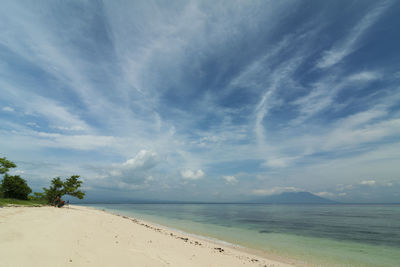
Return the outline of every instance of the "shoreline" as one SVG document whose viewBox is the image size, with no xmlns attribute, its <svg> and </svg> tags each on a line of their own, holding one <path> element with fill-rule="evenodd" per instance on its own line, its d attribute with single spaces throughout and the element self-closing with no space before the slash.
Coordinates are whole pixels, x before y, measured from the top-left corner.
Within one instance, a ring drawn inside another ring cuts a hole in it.
<svg viewBox="0 0 400 267">
<path fill-rule="evenodd" d="M 265 267 L 292 266 L 293 262 L 273 259 L 264 255 L 258 255 L 249 249 L 232 244 L 222 243 L 203 236 L 198 236 L 168 227 L 99 209 L 92 207 L 71 205 L 60 209 L 52 207 L 5 207 L 0 210 L 0 266 L 131 266 L 260 266 Z"/>
<path fill-rule="evenodd" d="M 385 227 L 386 222 L 395 223 L 393 219 L 398 217 L 398 207 L 365 207 L 354 206 L 350 208 L 341 206 L 337 208 L 327 209 L 323 207 L 307 206 L 294 212 L 295 216 L 285 216 L 295 209 L 291 205 L 279 207 L 279 212 L 275 207 L 267 208 L 257 208 L 249 207 L 250 212 L 243 214 L 240 209 L 234 206 L 227 210 L 222 206 L 216 208 L 204 205 L 185 208 L 181 206 L 146 205 L 130 204 L 103 205 L 98 204 L 91 207 L 140 219 L 177 229 L 186 233 L 192 233 L 197 236 L 204 237 L 210 241 L 209 237 L 223 241 L 241 246 L 235 248 L 243 251 L 266 258 L 301 266 L 398 266 L 399 259 L 398 232 L 389 231 L 394 227 Z M 368 215 L 371 220 L 359 222 L 357 218 Z M 296 227 L 297 232 L 284 231 L 289 227 Z M 383 220 L 379 214 L 386 213 L 389 220 Z M 274 220 L 272 224 L 268 221 L 272 216 Z M 297 225 L 298 221 L 306 223 Z M 265 217 L 268 211 L 270 217 Z M 308 228 L 310 232 L 305 232 Z M 330 214 L 327 218 L 326 214 Z"/>
<path fill-rule="evenodd" d="M 222 246 L 227 247 L 231 249 L 240 251 L 246 253 L 269 260 L 277 261 L 277 262 L 291 265 L 304 266 L 314 266 L 309 263 L 308 264 L 302 263 L 293 259 L 284 258 L 277 255 L 268 254 L 267 252 L 253 248 L 251 248 L 219 239 L 205 235 L 197 234 L 171 227 L 154 222 L 141 219 L 137 219 L 128 215 L 121 214 L 100 208 L 96 208 L 91 206 L 87 206 L 81 205 L 84 207 L 100 211 L 116 216 L 121 217 L 125 219 L 129 219 L 136 223 L 140 224 L 142 226 L 148 225 L 154 229 L 155 228 L 162 229 L 166 231 L 171 231 L 183 235 L 202 240 L 206 242 L 212 243 L 217 246 Z"/>
</svg>

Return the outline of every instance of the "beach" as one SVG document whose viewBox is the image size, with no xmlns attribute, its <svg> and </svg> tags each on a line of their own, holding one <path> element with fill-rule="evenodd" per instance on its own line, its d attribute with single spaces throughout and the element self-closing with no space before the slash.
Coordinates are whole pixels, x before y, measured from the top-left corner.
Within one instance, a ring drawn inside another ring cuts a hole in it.
<svg viewBox="0 0 400 267">
<path fill-rule="evenodd" d="M 270 259 L 256 255 L 240 248 L 215 242 L 136 219 L 86 207 L 72 206 L 61 208 L 48 207 L 5 207 L 0 209 L 0 265 L 9 267 L 18 266 L 272 266 L 292 266 L 289 261 L 281 259 Z"/>
</svg>

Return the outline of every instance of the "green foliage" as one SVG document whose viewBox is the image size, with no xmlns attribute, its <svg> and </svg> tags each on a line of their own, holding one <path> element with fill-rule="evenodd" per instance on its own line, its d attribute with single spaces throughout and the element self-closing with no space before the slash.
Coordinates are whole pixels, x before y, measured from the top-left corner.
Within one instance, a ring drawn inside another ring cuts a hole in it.
<svg viewBox="0 0 400 267">
<path fill-rule="evenodd" d="M 13 176 L 11 176 L 7 174 L 5 174 L 3 179 L 1 183 L 2 192 L 4 197 L 7 198 L 13 198 L 17 199 L 26 200 L 28 199 L 28 195 L 32 192 L 31 188 L 27 185 L 26 180 L 17 175 Z"/>
<path fill-rule="evenodd" d="M 45 197 L 47 200 L 49 204 L 53 204 L 55 199 L 57 195 L 62 196 L 63 194 L 63 189 L 62 191 L 63 186 L 63 182 L 61 181 L 60 177 L 55 177 L 57 178 L 53 178 L 51 182 L 51 187 L 50 185 L 49 189 L 45 188 L 43 188 Z"/>
<path fill-rule="evenodd" d="M 73 175 L 64 181 L 62 181 L 60 177 L 52 178 L 50 188 L 43 188 L 44 192 L 42 193 L 35 192 L 32 196 L 28 196 L 32 191 L 24 179 L 17 175 L 11 176 L 7 174 L 10 168 L 15 168 L 16 164 L 4 158 L 0 158 L 0 174 L 4 174 L 4 178 L 0 183 L 0 205 L 5 204 L 17 204 L 26 205 L 29 201 L 36 204 L 46 202 L 52 205 L 57 196 L 69 195 L 81 199 L 85 196 L 85 193 L 79 189 L 82 183 L 78 175 Z M 29 200 L 30 200 L 24 204 L 18 203 L 22 200 Z"/>
<path fill-rule="evenodd" d="M 84 192 L 79 190 L 79 188 L 83 182 L 79 180 L 80 175 L 74 175 L 69 178 L 67 178 L 65 182 L 62 181 L 60 177 L 53 178 L 51 182 L 51 186 L 48 188 L 43 188 L 44 192 L 44 195 L 49 204 L 53 204 L 57 196 L 61 197 L 65 195 L 69 195 L 80 199 L 84 199 L 83 198 L 85 194 Z"/>
<path fill-rule="evenodd" d="M 4 174 L 8 172 L 10 168 L 15 168 L 16 166 L 16 164 L 8 160 L 4 157 L 2 158 L 0 158 L 0 174 Z"/>
<path fill-rule="evenodd" d="M 37 200 L 24 200 L 14 199 L 4 198 L 0 198 L 0 206 L 16 205 L 21 206 L 19 205 L 28 206 L 41 206 L 45 204 L 45 202 Z"/>
<path fill-rule="evenodd" d="M 64 193 L 71 196 L 76 197 L 79 199 L 83 199 L 85 193 L 79 190 L 78 190 L 82 183 L 82 181 L 78 180 L 80 176 L 78 175 L 74 175 L 69 178 L 68 177 L 64 183 Z"/>
<path fill-rule="evenodd" d="M 34 192 L 33 195 L 28 196 L 29 200 L 38 201 L 46 201 L 46 197 L 44 193 Z"/>
</svg>

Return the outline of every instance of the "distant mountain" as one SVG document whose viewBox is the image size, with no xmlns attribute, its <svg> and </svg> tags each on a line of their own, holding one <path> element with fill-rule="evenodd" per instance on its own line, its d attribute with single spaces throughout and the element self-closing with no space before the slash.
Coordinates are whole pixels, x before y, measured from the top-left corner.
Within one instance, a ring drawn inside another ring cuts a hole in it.
<svg viewBox="0 0 400 267">
<path fill-rule="evenodd" d="M 285 192 L 280 194 L 263 197 L 261 197 L 257 199 L 252 200 L 251 203 L 280 204 L 332 204 L 337 203 L 337 202 L 327 199 L 320 197 L 309 192 Z"/>
</svg>

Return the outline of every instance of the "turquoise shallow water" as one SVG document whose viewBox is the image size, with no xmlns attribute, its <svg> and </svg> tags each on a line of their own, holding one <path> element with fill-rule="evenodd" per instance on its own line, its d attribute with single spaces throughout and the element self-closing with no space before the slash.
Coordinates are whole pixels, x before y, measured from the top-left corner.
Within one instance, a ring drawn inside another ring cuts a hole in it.
<svg viewBox="0 0 400 267">
<path fill-rule="evenodd" d="M 300 262 L 324 266 L 400 266 L 400 205 L 269 205 L 247 204 L 94 204 L 90 206 L 130 216 L 149 221 L 187 232 L 214 238 L 254 249 L 281 257 L 290 258 Z"/>
</svg>

